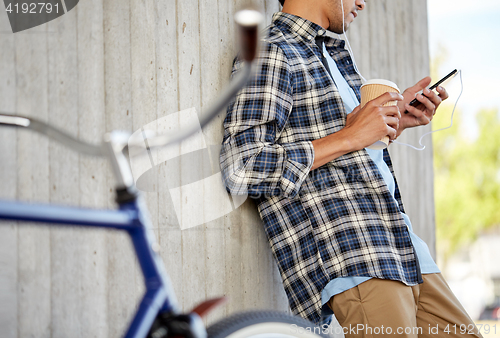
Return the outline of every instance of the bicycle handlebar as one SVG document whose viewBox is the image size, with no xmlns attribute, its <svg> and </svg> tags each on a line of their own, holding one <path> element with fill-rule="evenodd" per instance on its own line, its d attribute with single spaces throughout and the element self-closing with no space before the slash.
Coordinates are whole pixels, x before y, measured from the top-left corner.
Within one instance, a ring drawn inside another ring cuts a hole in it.
<svg viewBox="0 0 500 338">
<path fill-rule="evenodd" d="M 243 68 L 231 82 L 218 99 L 207 109 L 207 113 L 201 114 L 200 125 L 190 126 L 172 135 L 166 134 L 153 137 L 148 139 L 149 148 L 155 148 L 178 142 L 190 136 L 213 119 L 230 101 L 235 94 L 245 85 L 251 74 L 252 62 L 255 57 L 258 43 L 258 27 L 263 18 L 260 12 L 253 10 L 241 10 L 235 14 L 235 22 L 239 25 L 240 35 L 240 39 L 242 42 L 242 57 L 247 63 Z M 67 133 L 59 129 L 37 119 L 14 115 L 5 114 L 0 112 L 0 125 L 25 128 L 35 131 L 48 137 L 80 153 L 95 156 L 107 156 L 108 152 L 103 146 L 103 144 L 95 145 L 76 139 Z M 129 144 L 129 146 L 138 146 L 144 149 L 144 143 L 138 144 Z"/>
<path fill-rule="evenodd" d="M 192 135 L 205 126 L 228 104 L 231 99 L 247 82 L 250 76 L 252 68 L 251 63 L 249 63 L 239 72 L 231 82 L 231 85 L 227 87 L 221 95 L 199 119 L 199 124 L 194 124 L 183 129 L 175 134 L 164 134 L 146 138 L 148 145 L 147 149 L 153 149 L 162 147 L 168 144 L 173 144 L 181 141 Z M 136 146 L 141 149 L 144 149 L 144 141 L 138 142 L 129 142 L 128 146 L 131 148 Z"/>
<path fill-rule="evenodd" d="M 74 150 L 81 153 L 93 156 L 103 156 L 107 155 L 103 151 L 102 147 L 98 145 L 94 145 L 77 139 L 71 136 L 67 133 L 37 119 L 3 114 L 0 114 L 0 125 L 4 125 L 18 127 L 23 127 L 37 132 L 41 134 L 45 135 Z"/>
</svg>

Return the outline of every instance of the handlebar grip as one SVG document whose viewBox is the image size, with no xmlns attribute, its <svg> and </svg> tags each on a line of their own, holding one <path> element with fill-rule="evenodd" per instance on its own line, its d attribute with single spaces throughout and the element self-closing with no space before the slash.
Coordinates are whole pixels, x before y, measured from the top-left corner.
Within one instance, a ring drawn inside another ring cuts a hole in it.
<svg viewBox="0 0 500 338">
<path fill-rule="evenodd" d="M 15 115 L 0 113 L 0 126 L 5 125 L 5 126 L 25 128 L 32 130 L 48 137 L 80 153 L 81 153 L 93 156 L 105 156 L 100 145 L 95 145 L 81 141 L 78 139 L 57 128 L 36 119 Z"/>
<path fill-rule="evenodd" d="M 261 13 L 255 10 L 245 9 L 237 12 L 234 17 L 235 22 L 238 24 L 240 33 L 241 45 L 241 52 L 242 58 L 246 61 L 251 62 L 255 57 L 257 52 L 258 40 L 258 30 L 259 24 L 263 21 L 263 17 Z"/>
</svg>

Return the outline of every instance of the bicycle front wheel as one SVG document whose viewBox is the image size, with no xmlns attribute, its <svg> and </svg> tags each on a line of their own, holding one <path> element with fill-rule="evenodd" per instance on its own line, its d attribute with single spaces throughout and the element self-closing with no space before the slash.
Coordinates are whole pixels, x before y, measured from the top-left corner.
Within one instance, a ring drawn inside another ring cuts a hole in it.
<svg viewBox="0 0 500 338">
<path fill-rule="evenodd" d="M 323 332 L 323 330 L 312 323 L 301 318 L 282 313 L 270 311 L 255 311 L 236 314 L 222 320 L 210 326 L 207 330 L 208 338 L 328 338 L 329 336 Z"/>
</svg>

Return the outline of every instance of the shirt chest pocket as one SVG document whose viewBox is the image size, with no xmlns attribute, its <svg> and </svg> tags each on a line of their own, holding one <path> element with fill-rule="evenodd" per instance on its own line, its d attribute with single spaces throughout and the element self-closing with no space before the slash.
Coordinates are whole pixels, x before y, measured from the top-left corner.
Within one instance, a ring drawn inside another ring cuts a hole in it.
<svg viewBox="0 0 500 338">
<path fill-rule="evenodd" d="M 316 139 L 324 137 L 340 130 L 345 126 L 346 111 L 339 93 L 328 73 L 317 71 L 305 72 L 299 89 L 294 96 L 294 109 L 296 113 L 302 116 L 307 115 L 310 122 L 308 126 Z"/>
</svg>

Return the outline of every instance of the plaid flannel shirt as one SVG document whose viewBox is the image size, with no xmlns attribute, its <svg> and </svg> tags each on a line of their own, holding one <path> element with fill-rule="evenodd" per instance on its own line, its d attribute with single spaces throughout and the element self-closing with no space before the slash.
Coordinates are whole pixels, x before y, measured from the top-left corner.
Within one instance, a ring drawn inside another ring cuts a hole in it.
<svg viewBox="0 0 500 338">
<path fill-rule="evenodd" d="M 398 187 L 393 198 L 375 164 L 364 149 L 346 154 L 312 171 L 314 151 L 311 141 L 339 131 L 345 126 L 346 112 L 334 82 L 321 62 L 319 49 L 315 42 L 316 35 L 326 33 L 320 26 L 296 16 L 280 12 L 273 15 L 273 23 L 267 28 L 257 62 L 256 71 L 252 79 L 229 106 L 224 123 L 225 130 L 220 160 L 224 183 L 231 194 L 248 195 L 255 198 L 275 258 L 277 262 L 292 312 L 317 323 L 321 320 L 321 291 L 329 281 L 337 277 L 354 276 L 367 276 L 401 281 L 407 285 L 415 285 L 421 281 L 419 265 L 402 215 L 403 207 Z M 360 80 L 342 40 L 326 37 L 325 46 L 359 99 Z M 384 159 L 394 174 L 388 152 L 384 149 Z M 241 62 L 235 58 L 233 73 L 241 69 Z"/>
</svg>

